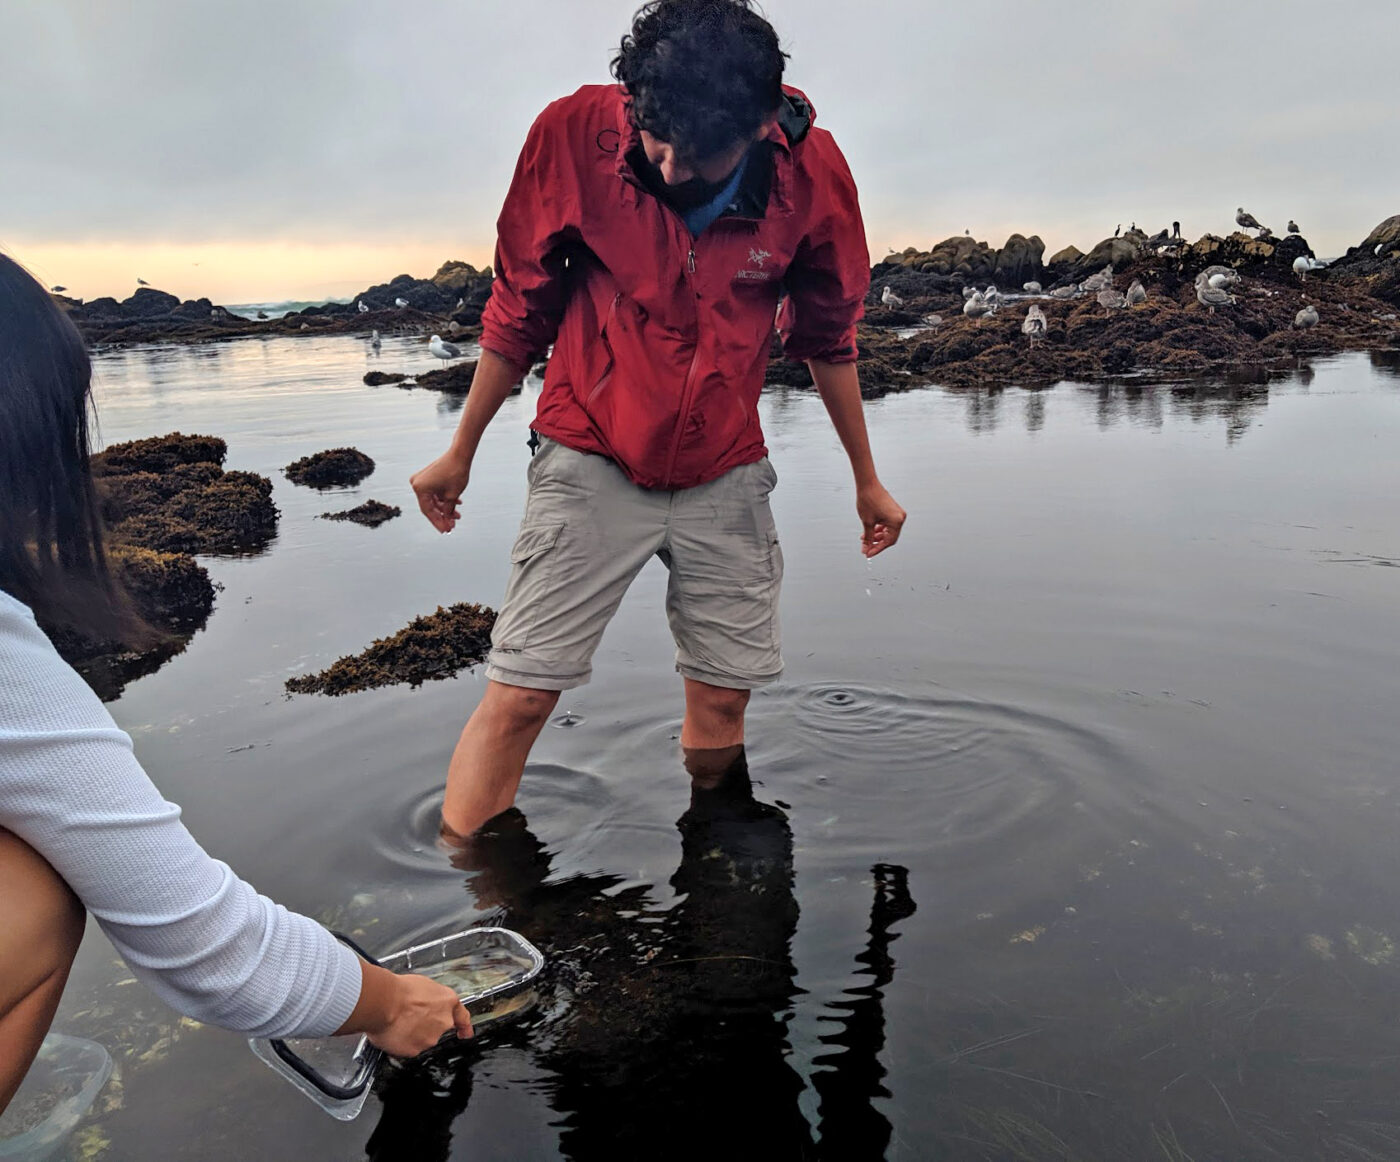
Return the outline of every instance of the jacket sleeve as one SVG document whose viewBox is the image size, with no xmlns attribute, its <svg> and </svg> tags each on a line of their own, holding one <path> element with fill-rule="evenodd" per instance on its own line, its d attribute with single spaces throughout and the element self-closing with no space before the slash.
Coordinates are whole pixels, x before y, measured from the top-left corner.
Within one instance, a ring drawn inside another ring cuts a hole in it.
<svg viewBox="0 0 1400 1162">
<path fill-rule="evenodd" d="M 854 180 L 840 151 L 829 134 L 816 129 L 805 144 L 815 155 L 808 164 L 812 177 L 810 223 L 785 276 L 786 297 L 777 322 L 786 356 L 798 360 L 815 359 L 835 363 L 857 360 L 856 324 L 864 316 L 864 301 L 870 285 L 869 255 Z"/>
<path fill-rule="evenodd" d="M 551 109 L 546 109 L 532 126 L 521 153 L 499 220 L 492 292 L 484 313 L 481 345 L 524 371 L 543 355 L 557 335 L 566 302 L 564 275 L 566 245 L 578 236 L 575 211 L 579 203 L 575 183 L 564 162 L 569 155 L 561 147 L 551 121 Z"/>
</svg>

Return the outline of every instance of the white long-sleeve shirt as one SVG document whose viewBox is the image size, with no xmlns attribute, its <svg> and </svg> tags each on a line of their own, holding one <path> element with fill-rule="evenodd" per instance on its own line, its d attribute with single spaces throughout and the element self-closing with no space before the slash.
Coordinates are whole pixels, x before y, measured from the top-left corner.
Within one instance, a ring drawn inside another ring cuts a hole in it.
<svg viewBox="0 0 1400 1162">
<path fill-rule="evenodd" d="M 180 808 L 164 799 L 134 757 L 131 742 L 78 674 L 60 658 L 26 606 L 0 590 L 0 823 L 44 856 L 77 895 L 139 978 L 172 1008 L 199 1020 L 258 1036 L 325 1036 L 344 1025 L 359 998 L 361 976 L 357 957 L 318 924 L 265 898 L 201 848 L 180 821 Z"/>
</svg>

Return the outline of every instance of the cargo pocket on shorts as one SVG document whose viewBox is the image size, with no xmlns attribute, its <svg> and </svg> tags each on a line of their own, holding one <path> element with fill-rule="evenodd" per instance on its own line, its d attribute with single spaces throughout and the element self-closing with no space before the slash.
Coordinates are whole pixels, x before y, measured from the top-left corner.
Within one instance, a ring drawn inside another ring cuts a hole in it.
<svg viewBox="0 0 1400 1162">
<path fill-rule="evenodd" d="M 518 652 L 527 648 L 541 610 L 548 600 L 556 556 L 555 547 L 565 526 L 563 522 L 543 525 L 528 525 L 520 530 L 510 556 L 512 568 L 501 616 L 497 624 L 500 632 L 492 639 L 495 649 Z"/>
</svg>

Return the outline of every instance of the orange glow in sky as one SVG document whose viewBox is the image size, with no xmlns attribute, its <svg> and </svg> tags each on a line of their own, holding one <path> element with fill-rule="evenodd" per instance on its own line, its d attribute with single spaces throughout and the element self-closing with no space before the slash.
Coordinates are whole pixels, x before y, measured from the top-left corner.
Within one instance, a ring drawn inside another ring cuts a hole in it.
<svg viewBox="0 0 1400 1162">
<path fill-rule="evenodd" d="M 404 272 L 419 278 L 430 277 L 446 259 L 459 259 L 480 267 L 490 263 L 494 238 L 460 239 L 445 247 L 443 242 L 411 239 L 357 243 L 304 243 L 273 239 L 254 241 L 221 240 L 204 245 L 156 242 L 68 243 L 0 237 L 0 248 L 28 268 L 46 286 L 63 285 L 70 297 L 90 299 L 108 295 L 125 300 L 137 287 L 137 277 L 184 300 L 205 297 L 227 304 L 296 300 L 317 301 L 349 296 Z"/>
</svg>

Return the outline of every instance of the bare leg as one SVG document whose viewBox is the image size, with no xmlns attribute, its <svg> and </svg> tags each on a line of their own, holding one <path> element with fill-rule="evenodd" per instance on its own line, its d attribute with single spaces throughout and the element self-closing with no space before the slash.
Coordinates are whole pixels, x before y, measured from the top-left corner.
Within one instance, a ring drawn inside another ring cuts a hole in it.
<svg viewBox="0 0 1400 1162">
<path fill-rule="evenodd" d="M 714 686 L 689 678 L 685 678 L 686 712 L 681 735 L 682 748 L 697 750 L 713 750 L 736 746 L 744 743 L 744 716 L 751 692 Z"/>
<path fill-rule="evenodd" d="M 51 1023 L 82 936 L 86 912 L 58 873 L 32 848 L 7 830 L 0 829 L 0 954 L 0 1112 L 5 1109 L 25 1075 Z"/>
<path fill-rule="evenodd" d="M 528 754 L 559 698 L 559 692 L 519 687 L 491 681 L 482 700 L 463 729 L 450 764 L 442 812 L 444 832 L 460 837 L 470 835 L 488 820 L 513 805 Z"/>
</svg>

